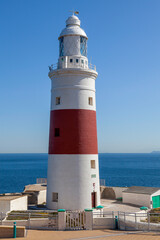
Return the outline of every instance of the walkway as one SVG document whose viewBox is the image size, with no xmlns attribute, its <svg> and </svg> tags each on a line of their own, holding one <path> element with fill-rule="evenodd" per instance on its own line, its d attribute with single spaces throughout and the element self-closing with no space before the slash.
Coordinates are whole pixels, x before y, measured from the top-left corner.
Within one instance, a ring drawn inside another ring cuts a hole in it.
<svg viewBox="0 0 160 240">
<path fill-rule="evenodd" d="M 148 233 L 146 232 L 124 232 L 120 231 L 104 230 L 83 231 L 54 231 L 34 230 L 29 230 L 26 238 L 16 238 L 19 240 L 68 240 L 127 240 L 160 240 L 160 231 L 159 233 L 153 232 Z M 3 239 L 6 240 L 8 239 Z"/>
</svg>

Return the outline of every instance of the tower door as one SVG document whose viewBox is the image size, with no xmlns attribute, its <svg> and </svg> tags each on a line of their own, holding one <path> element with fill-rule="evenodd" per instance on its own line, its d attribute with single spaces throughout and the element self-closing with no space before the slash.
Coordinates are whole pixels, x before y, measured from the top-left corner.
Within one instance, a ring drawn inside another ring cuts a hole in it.
<svg viewBox="0 0 160 240">
<path fill-rule="evenodd" d="M 95 208 L 96 206 L 96 192 L 92 192 L 91 194 L 92 204 L 92 208 Z"/>
</svg>

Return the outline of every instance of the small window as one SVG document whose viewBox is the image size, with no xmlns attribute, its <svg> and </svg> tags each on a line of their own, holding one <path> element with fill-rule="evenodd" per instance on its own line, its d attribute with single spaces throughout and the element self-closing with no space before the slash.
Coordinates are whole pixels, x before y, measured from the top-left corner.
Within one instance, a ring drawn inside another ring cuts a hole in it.
<svg viewBox="0 0 160 240">
<path fill-rule="evenodd" d="M 65 59 L 61 58 L 61 62 L 62 61 Z"/>
<path fill-rule="evenodd" d="M 78 59 L 76 59 L 76 63 L 78 63 Z"/>
<path fill-rule="evenodd" d="M 96 178 L 96 174 L 92 174 L 91 177 L 92 178 Z"/>
<path fill-rule="evenodd" d="M 81 60 L 81 63 L 84 63 L 84 60 Z"/>
<path fill-rule="evenodd" d="M 70 63 L 74 62 L 73 61 L 73 59 L 70 59 Z"/>
<path fill-rule="evenodd" d="M 88 98 L 88 103 L 89 105 L 93 105 L 93 98 L 91 97 Z"/>
<path fill-rule="evenodd" d="M 91 160 L 91 168 L 95 169 L 95 160 Z"/>
<path fill-rule="evenodd" d="M 59 128 L 55 128 L 55 137 L 61 136 L 60 135 L 60 129 Z"/>
<path fill-rule="evenodd" d="M 58 193 L 52 192 L 52 202 L 58 202 Z"/>
<path fill-rule="evenodd" d="M 60 103 L 60 97 L 56 97 L 56 105 L 59 105 Z"/>
</svg>

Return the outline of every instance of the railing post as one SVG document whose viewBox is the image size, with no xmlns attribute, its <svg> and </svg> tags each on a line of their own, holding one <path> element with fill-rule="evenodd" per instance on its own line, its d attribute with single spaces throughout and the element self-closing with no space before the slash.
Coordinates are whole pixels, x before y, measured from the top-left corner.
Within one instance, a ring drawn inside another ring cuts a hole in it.
<svg viewBox="0 0 160 240">
<path fill-rule="evenodd" d="M 120 214 L 118 210 L 118 229 L 120 229 Z"/>
<path fill-rule="evenodd" d="M 150 213 L 148 211 L 147 215 L 148 221 L 148 231 L 150 231 Z"/>
<path fill-rule="evenodd" d="M 16 222 L 14 222 L 13 231 L 13 238 L 16 238 Z"/>
<path fill-rule="evenodd" d="M 91 209 L 85 209 L 85 214 L 86 218 L 85 229 L 88 230 L 92 230 L 93 228 L 93 210 Z"/>
<path fill-rule="evenodd" d="M 1 226 L 3 223 L 3 212 L 1 212 Z"/>
<path fill-rule="evenodd" d="M 126 215 L 124 211 L 124 230 L 126 230 Z"/>
<path fill-rule="evenodd" d="M 118 230 L 118 218 L 119 217 L 115 216 L 115 230 Z"/>
<path fill-rule="evenodd" d="M 30 230 L 30 223 L 31 213 L 29 213 L 28 216 L 28 227 Z"/>
<path fill-rule="evenodd" d="M 138 229 L 137 218 L 137 214 L 135 212 L 135 227 L 137 231 Z"/>
<path fill-rule="evenodd" d="M 113 210 L 112 213 L 112 218 L 113 228 L 114 230 L 115 225 L 114 212 Z"/>
<path fill-rule="evenodd" d="M 64 209 L 59 209 L 58 212 L 58 230 L 61 230 L 62 231 L 66 229 L 66 210 Z"/>
</svg>

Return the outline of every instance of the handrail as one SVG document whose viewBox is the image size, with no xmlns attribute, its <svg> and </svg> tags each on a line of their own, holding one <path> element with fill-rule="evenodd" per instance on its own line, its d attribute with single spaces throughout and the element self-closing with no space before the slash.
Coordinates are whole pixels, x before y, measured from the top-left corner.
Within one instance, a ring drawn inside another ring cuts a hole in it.
<svg viewBox="0 0 160 240">
<path fill-rule="evenodd" d="M 61 64 L 55 63 L 57 64 L 53 64 L 49 66 L 49 70 L 50 72 L 56 70 L 66 68 L 79 68 L 88 69 L 96 71 L 96 66 L 90 63 L 91 64 L 86 65 L 83 63 L 78 63 L 80 64 L 74 63 L 64 63 L 60 65 Z"/>
</svg>

